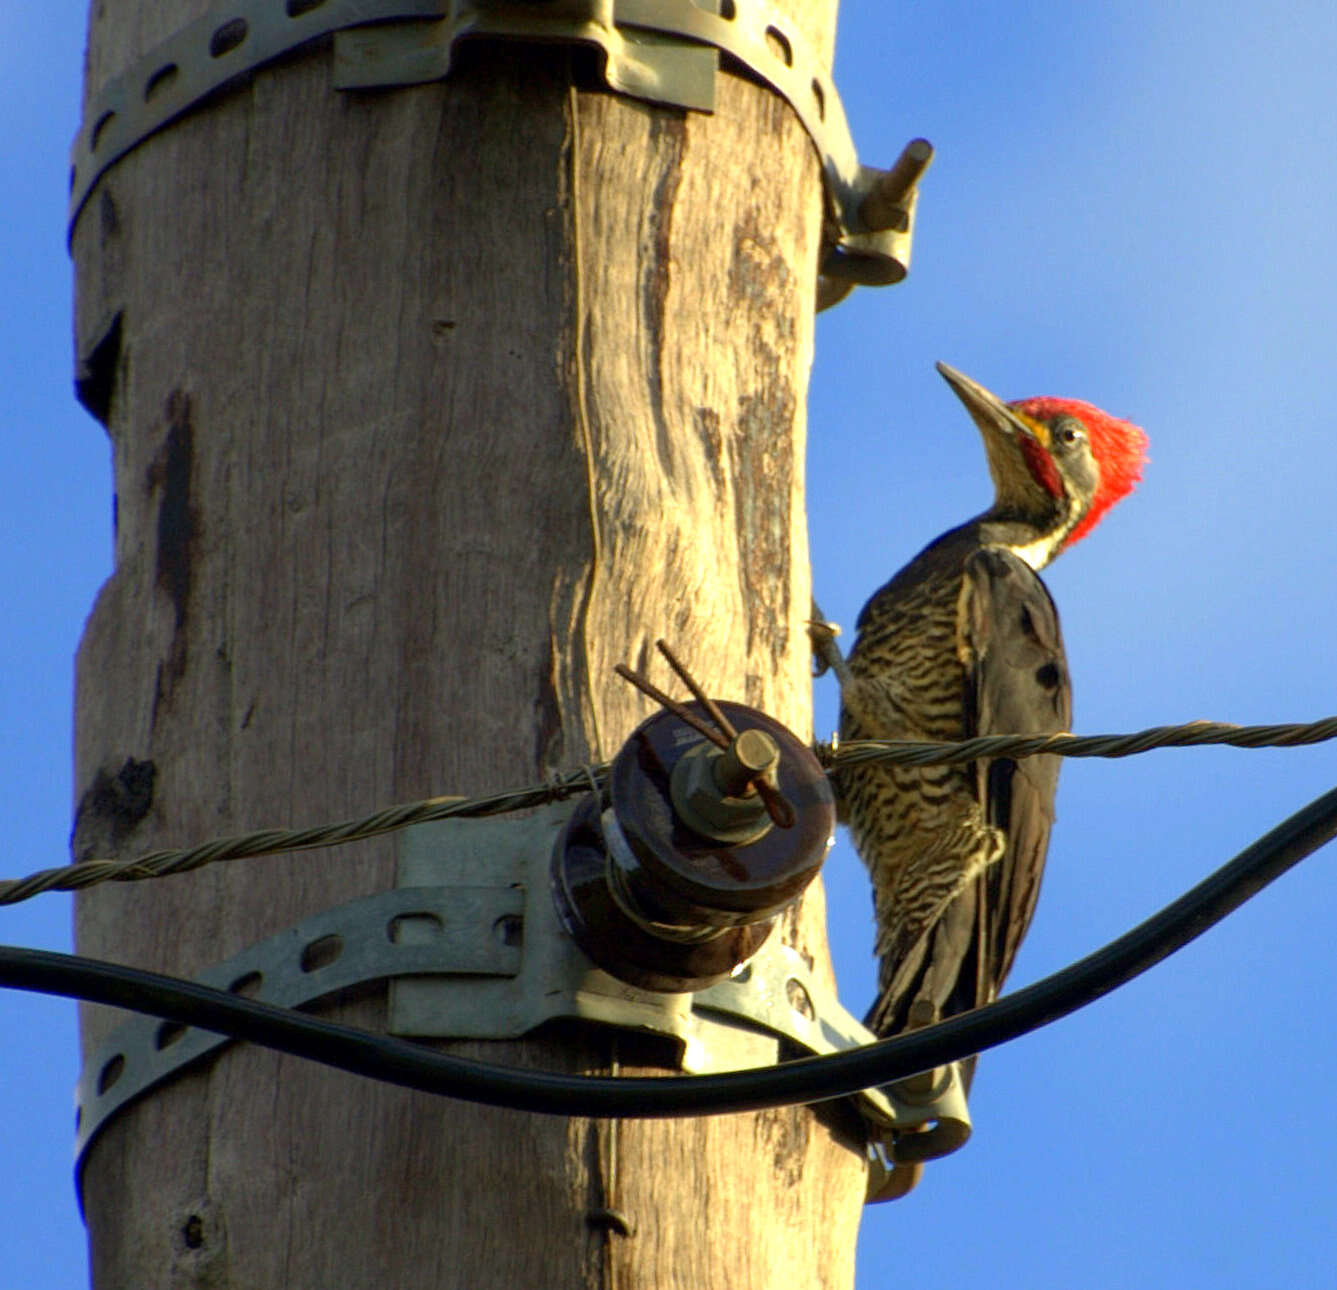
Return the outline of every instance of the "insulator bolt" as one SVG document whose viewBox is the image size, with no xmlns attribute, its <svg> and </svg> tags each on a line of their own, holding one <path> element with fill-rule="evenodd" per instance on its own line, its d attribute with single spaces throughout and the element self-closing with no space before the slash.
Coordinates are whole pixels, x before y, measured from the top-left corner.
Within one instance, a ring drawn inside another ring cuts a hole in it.
<svg viewBox="0 0 1337 1290">
<path fill-rule="evenodd" d="M 682 757 L 674 769 L 671 782 L 671 799 L 679 818 L 695 832 L 723 843 L 743 844 L 757 840 L 769 831 L 773 824 L 760 794 L 753 789 L 753 782 L 776 769 L 781 751 L 773 738 L 764 731 L 750 728 L 734 736 L 724 750 L 703 742 Z"/>
<path fill-rule="evenodd" d="M 724 795 L 731 797 L 743 797 L 754 791 L 753 781 L 774 771 L 779 761 L 780 751 L 777 743 L 770 735 L 760 729 L 746 729 L 732 739 L 729 747 L 712 760 L 712 773 L 716 783 Z"/>
</svg>

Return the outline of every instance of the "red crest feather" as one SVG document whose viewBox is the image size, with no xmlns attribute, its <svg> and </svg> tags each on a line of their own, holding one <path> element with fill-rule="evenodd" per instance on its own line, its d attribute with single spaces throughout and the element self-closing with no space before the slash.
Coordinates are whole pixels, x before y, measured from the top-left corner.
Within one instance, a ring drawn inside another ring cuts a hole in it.
<svg viewBox="0 0 1337 1290">
<path fill-rule="evenodd" d="M 1148 437 L 1140 427 L 1111 416 L 1093 405 L 1080 400 L 1051 397 L 1036 397 L 1018 401 L 1010 406 L 1029 417 L 1048 423 L 1060 415 L 1073 416 L 1085 426 L 1099 473 L 1099 480 L 1094 497 L 1086 513 L 1068 537 L 1066 546 L 1078 541 L 1093 529 L 1108 509 L 1131 492 L 1138 481 L 1147 458 Z"/>
</svg>

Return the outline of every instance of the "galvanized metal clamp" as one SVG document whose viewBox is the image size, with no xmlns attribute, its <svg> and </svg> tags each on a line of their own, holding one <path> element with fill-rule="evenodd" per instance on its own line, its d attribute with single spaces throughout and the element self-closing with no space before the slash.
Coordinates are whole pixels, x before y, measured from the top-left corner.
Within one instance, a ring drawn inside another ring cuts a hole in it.
<svg viewBox="0 0 1337 1290">
<path fill-rule="evenodd" d="M 226 86 L 297 48 L 326 36 L 334 37 L 334 85 L 344 91 L 424 83 L 448 76 L 457 43 L 471 38 L 588 45 L 601 51 L 607 85 L 622 94 L 702 112 L 712 112 L 720 53 L 733 59 L 787 100 L 810 135 L 821 159 L 828 199 L 828 216 L 817 307 L 832 305 L 857 284 L 881 285 L 899 282 L 908 271 L 918 182 L 933 152 L 924 140 L 914 140 L 889 172 L 860 165 L 836 87 L 829 74 L 790 23 L 761 0 L 227 0 L 165 41 L 93 95 L 71 151 L 69 233 L 100 176 L 134 147 Z"/>
</svg>

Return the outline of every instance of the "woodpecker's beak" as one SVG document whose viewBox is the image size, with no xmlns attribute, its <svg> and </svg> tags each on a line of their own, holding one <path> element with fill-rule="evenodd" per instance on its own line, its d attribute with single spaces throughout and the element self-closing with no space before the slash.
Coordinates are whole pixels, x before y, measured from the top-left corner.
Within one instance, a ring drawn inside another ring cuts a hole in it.
<svg viewBox="0 0 1337 1290">
<path fill-rule="evenodd" d="M 984 437 L 991 456 L 995 441 L 999 438 L 1011 440 L 1018 434 L 1023 434 L 1037 441 L 1045 448 L 1049 448 L 1047 428 L 1042 423 L 1023 418 L 987 389 L 956 369 L 941 361 L 936 364 L 937 369 L 961 400 Z"/>
<path fill-rule="evenodd" d="M 1048 454 L 1051 442 L 1048 426 L 1013 409 L 978 383 L 943 362 L 936 367 L 964 404 L 981 434 L 995 491 L 995 507 L 1028 513 L 1052 507 L 1053 498 L 1037 480 L 1027 459 L 1028 440 Z"/>
</svg>

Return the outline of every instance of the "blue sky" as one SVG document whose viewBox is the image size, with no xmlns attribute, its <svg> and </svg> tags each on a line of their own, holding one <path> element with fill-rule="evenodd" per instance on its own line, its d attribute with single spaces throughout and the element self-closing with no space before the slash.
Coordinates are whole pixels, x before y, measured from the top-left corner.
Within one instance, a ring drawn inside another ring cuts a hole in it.
<svg viewBox="0 0 1337 1290">
<path fill-rule="evenodd" d="M 1081 6 L 1051 2 L 888 6 L 845 0 L 835 73 L 864 162 L 887 165 L 910 136 L 927 135 L 939 151 L 923 189 L 912 276 L 898 288 L 860 291 L 820 320 L 809 412 L 809 512 L 815 585 L 826 613 L 851 627 L 863 599 L 929 539 L 987 504 L 989 484 L 976 434 L 931 365 L 941 357 L 1010 398 L 1042 393 L 1084 397 L 1147 428 L 1153 457 L 1142 488 L 1046 575 L 1062 613 L 1082 733 L 1197 719 L 1299 721 L 1333 713 L 1333 550 L 1337 440 L 1332 373 L 1337 344 L 1333 211 L 1337 206 L 1337 9 L 1322 3 Z M 1337 1207 L 1327 1161 L 1337 1143 L 1337 1116 L 1323 1092 L 1337 1081 L 1331 1024 L 1335 854 L 1320 853 L 1204 939 L 1115 996 L 982 1060 L 973 1103 L 976 1137 L 904 1201 L 865 1212 L 859 1290 L 911 1277 L 920 1288 L 988 1281 L 1029 1288 L 1327 1285 L 1337 1250 Z M 84 4 L 2 2 L 8 39 L 0 47 L 0 216 L 6 241 L 0 318 L 1 438 L 9 480 L 0 521 L 0 756 L 12 811 L 4 874 L 65 862 L 69 822 L 71 665 L 81 626 L 110 562 L 110 461 L 105 437 L 70 395 L 69 270 L 63 237 L 66 148 L 77 124 Z M 1013 985 L 1055 970 L 1140 920 L 1337 779 L 1337 754 L 1322 748 L 1271 752 L 1196 750 L 1065 766 L 1046 886 Z M 72 1004 L 0 992 L 0 1204 L 21 1215 L 0 1273 L 0 1288 L 81 1286 L 86 1258 L 70 1180 L 71 1090 L 78 1069 Z M 871 928 L 865 877 L 843 841 L 826 868 L 843 1000 L 858 1012 L 872 993 Z M 0 914 L 0 941 L 68 948 L 69 900 L 50 896 Z M 835 726 L 834 684 L 815 686 L 818 734 Z"/>
</svg>

